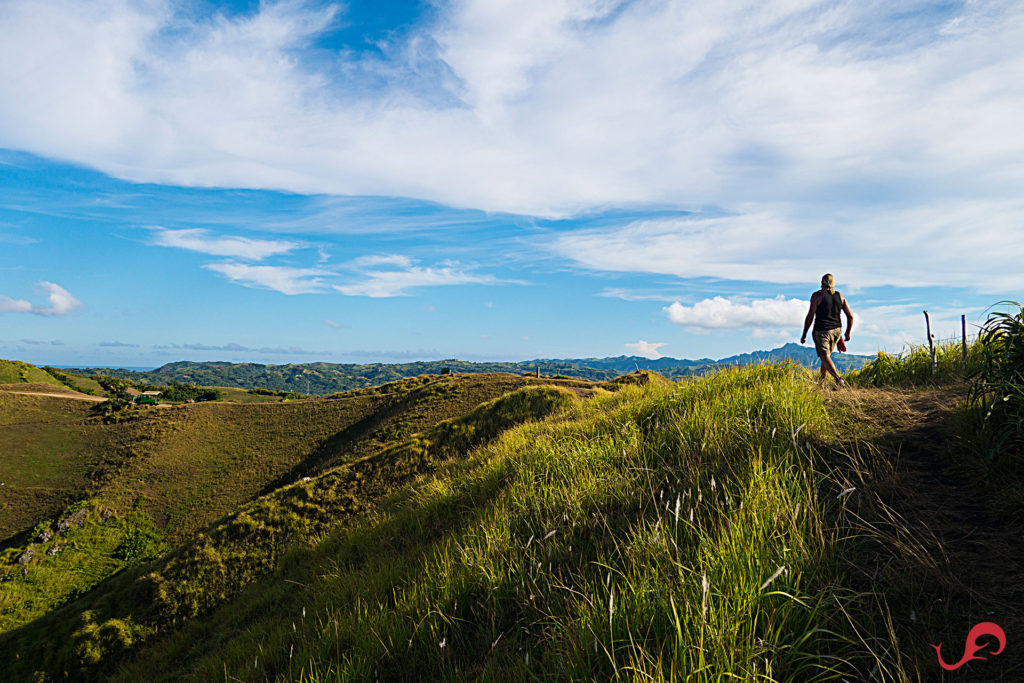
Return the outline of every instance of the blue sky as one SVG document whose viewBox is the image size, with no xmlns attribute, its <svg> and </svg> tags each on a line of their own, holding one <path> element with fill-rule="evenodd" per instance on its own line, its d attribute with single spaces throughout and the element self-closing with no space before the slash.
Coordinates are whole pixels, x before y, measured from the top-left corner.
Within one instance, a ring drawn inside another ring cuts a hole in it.
<svg viewBox="0 0 1024 683">
<path fill-rule="evenodd" d="M 0 356 L 40 363 L 152 366 L 180 359 L 363 362 L 442 358 L 513 360 L 629 354 L 716 358 L 797 340 L 807 300 L 823 272 L 833 272 L 858 317 L 851 352 L 870 353 L 924 341 L 922 308 L 931 311 L 940 337 L 956 333 L 961 312 L 975 325 L 996 300 L 1020 297 L 1024 282 L 1024 138 L 1018 131 L 1024 96 L 1024 9 L 1014 2 L 697 2 L 585 0 L 414 2 L 172 2 L 164 0 L 0 1 Z"/>
</svg>

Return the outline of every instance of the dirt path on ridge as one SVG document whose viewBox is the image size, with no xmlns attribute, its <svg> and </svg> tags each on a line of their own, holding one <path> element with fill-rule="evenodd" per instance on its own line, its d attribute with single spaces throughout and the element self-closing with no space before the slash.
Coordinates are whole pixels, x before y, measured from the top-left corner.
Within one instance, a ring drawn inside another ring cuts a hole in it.
<svg viewBox="0 0 1024 683">
<path fill-rule="evenodd" d="M 1020 523 L 993 516 L 986 492 L 969 480 L 966 461 L 957 463 L 957 452 L 967 450 L 950 439 L 956 437 L 948 426 L 964 396 L 950 390 L 853 389 L 834 393 L 834 397 L 877 432 L 876 444 L 895 457 L 893 477 L 893 500 L 887 501 L 905 520 L 915 540 L 937 561 L 938 582 L 947 584 L 946 595 L 928 593 L 929 579 L 922 578 L 911 614 L 893 614 L 893 618 L 900 621 L 925 644 L 942 644 L 943 660 L 952 665 L 963 658 L 969 630 L 979 622 L 993 622 L 1004 630 L 1007 647 L 998 655 L 991 655 L 996 648 L 993 638 L 986 636 L 977 642 L 988 645 L 977 653 L 988 659 L 969 662 L 955 672 L 943 672 L 931 648 L 925 645 L 927 666 L 918 671 L 921 681 L 1024 681 L 1024 529 Z M 904 581 L 911 586 L 916 578 L 910 575 Z M 886 586 L 878 585 L 874 589 L 886 592 Z"/>
<path fill-rule="evenodd" d="M 37 396 L 43 396 L 97 402 L 102 402 L 107 400 L 107 398 L 77 393 L 43 392 L 31 391 L 14 391 L 13 390 L 0 390 L 6 393 L 22 395 Z"/>
</svg>

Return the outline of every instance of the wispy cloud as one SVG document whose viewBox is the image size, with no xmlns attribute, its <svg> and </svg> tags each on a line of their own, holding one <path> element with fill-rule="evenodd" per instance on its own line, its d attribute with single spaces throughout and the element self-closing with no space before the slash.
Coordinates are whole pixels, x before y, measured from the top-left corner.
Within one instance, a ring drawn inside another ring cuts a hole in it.
<svg viewBox="0 0 1024 683">
<path fill-rule="evenodd" d="M 636 302 L 641 301 L 671 301 L 675 298 L 678 298 L 678 294 L 661 293 L 652 291 L 644 291 L 632 290 L 624 288 L 605 288 L 595 295 L 600 297 L 620 299 L 626 301 Z"/>
<path fill-rule="evenodd" d="M 663 356 L 659 351 L 660 348 L 666 345 L 666 343 L 660 342 L 654 343 L 650 343 L 640 339 L 637 343 L 626 343 L 624 346 L 632 351 L 636 354 L 652 360 Z"/>
<path fill-rule="evenodd" d="M 231 352 L 252 352 L 276 355 L 298 355 L 302 356 L 315 355 L 327 355 L 329 352 L 304 349 L 296 346 L 284 347 L 250 347 L 231 342 L 224 344 L 209 344 L 195 343 L 160 345 L 151 347 L 158 350 L 218 351 Z"/>
<path fill-rule="evenodd" d="M 581 266 L 603 271 L 667 274 L 685 278 L 712 277 L 777 283 L 816 282 L 824 270 L 834 272 L 843 286 L 957 286 L 995 292 L 1024 288 L 1024 271 L 1017 266 L 1024 248 L 1024 219 L 1024 200 L 939 202 L 915 208 L 864 207 L 854 214 L 837 213 L 835 207 L 797 207 L 790 205 L 747 205 L 738 215 L 694 215 L 686 218 L 634 221 L 610 228 L 573 230 L 557 236 L 548 244 L 552 250 Z"/>
<path fill-rule="evenodd" d="M 30 245 L 38 242 L 37 239 L 21 235 L 17 235 L 1 232 L 0 233 L 0 243 L 5 243 L 19 245 Z"/>
<path fill-rule="evenodd" d="M 365 257 L 352 262 L 360 280 L 344 285 L 334 285 L 334 289 L 348 296 L 365 296 L 375 298 L 382 298 L 408 295 L 409 290 L 420 287 L 477 284 L 495 284 L 500 281 L 492 275 L 471 273 L 454 263 L 441 264 L 434 267 L 424 267 L 413 265 L 414 261 L 406 257 L 390 255 L 382 257 Z M 394 266 L 387 269 L 378 266 Z"/>
<path fill-rule="evenodd" d="M 261 260 L 268 257 L 286 253 L 304 247 L 302 243 L 292 241 L 255 239 L 238 236 L 215 236 L 205 229 L 185 229 L 175 230 L 156 227 L 152 236 L 151 245 L 179 248 L 209 255 L 239 258 L 250 260 Z"/>
<path fill-rule="evenodd" d="M 442 354 L 438 350 L 434 349 L 424 350 L 424 349 L 400 351 L 374 351 L 358 349 L 339 353 L 343 356 L 355 359 L 371 359 L 376 360 L 385 359 L 405 361 L 430 360 L 437 360 L 442 358 Z"/>
<path fill-rule="evenodd" d="M 395 254 L 388 254 L 386 255 L 368 255 L 356 258 L 349 262 L 349 266 L 356 269 L 361 269 L 382 266 L 394 266 L 400 268 L 407 268 L 413 265 L 413 260 L 407 256 Z"/>
<path fill-rule="evenodd" d="M 252 265 L 228 261 L 203 265 L 204 268 L 217 272 L 234 282 L 246 286 L 273 290 L 289 295 L 320 292 L 324 291 L 327 285 L 323 278 L 334 274 L 330 271 L 321 269 L 288 267 L 284 266 Z"/>
<path fill-rule="evenodd" d="M 139 348 L 140 345 L 135 343 L 130 343 L 119 341 L 103 341 L 98 344 L 100 347 L 121 348 Z"/>
<path fill-rule="evenodd" d="M 720 297 L 702 300 L 690 306 L 686 306 L 677 301 L 664 309 L 672 322 L 680 326 L 713 330 L 764 327 L 794 327 L 800 324 L 807 312 L 808 303 L 795 299 L 780 298 L 753 300 L 748 303 L 736 302 Z"/>
<path fill-rule="evenodd" d="M 19 300 L 0 295 L 0 313 L 10 312 L 19 313 L 28 313 L 43 316 L 62 316 L 82 308 L 83 304 L 62 287 L 54 283 L 46 281 L 41 281 L 36 284 L 36 288 L 46 293 L 50 306 L 39 306 L 25 300 Z"/>
</svg>

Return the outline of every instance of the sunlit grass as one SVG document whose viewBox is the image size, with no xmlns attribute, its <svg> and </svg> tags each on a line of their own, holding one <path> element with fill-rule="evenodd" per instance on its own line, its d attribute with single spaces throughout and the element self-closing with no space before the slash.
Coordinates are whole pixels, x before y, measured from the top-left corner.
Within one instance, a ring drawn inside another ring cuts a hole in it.
<svg viewBox="0 0 1024 683">
<path fill-rule="evenodd" d="M 900 354 L 894 355 L 882 351 L 872 360 L 859 369 L 843 374 L 847 381 L 856 386 L 897 386 L 946 385 L 964 382 L 981 370 L 984 356 L 978 339 L 967 342 L 966 366 L 963 360 L 963 347 L 960 341 L 940 342 L 936 344 L 936 372 L 932 373 L 931 350 L 927 345 L 919 346 L 912 345 Z"/>
<path fill-rule="evenodd" d="M 398 492 L 373 515 L 327 537 L 316 550 L 291 558 L 273 581 L 262 582 L 193 631 L 186 627 L 120 674 L 125 681 L 187 658 L 198 632 L 223 634 L 215 654 L 192 658 L 186 670 L 196 677 L 320 681 L 379 679 L 461 680 L 467 678 L 527 680 L 536 678 L 662 680 L 822 680 L 853 675 L 874 657 L 854 635 L 848 614 L 858 608 L 842 586 L 838 546 L 846 531 L 840 521 L 847 483 L 829 472 L 814 452 L 837 439 L 844 427 L 802 370 L 784 366 L 723 371 L 686 384 L 653 383 L 571 404 L 549 420 L 517 427 L 492 444 L 443 467 L 432 477 Z M 226 624 L 245 627 L 227 634 Z"/>
</svg>

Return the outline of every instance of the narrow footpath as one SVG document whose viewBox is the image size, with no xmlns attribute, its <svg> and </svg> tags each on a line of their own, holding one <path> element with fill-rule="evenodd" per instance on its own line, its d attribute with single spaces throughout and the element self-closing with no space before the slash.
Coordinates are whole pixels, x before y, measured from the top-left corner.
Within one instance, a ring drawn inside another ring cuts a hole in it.
<svg viewBox="0 0 1024 683">
<path fill-rule="evenodd" d="M 898 646 L 915 664 L 920 681 L 991 681 L 1024 682 L 1024 523 L 996 514 L 980 472 L 972 472 L 970 452 L 955 433 L 956 407 L 963 402 L 963 395 L 951 390 L 852 389 L 836 392 L 836 400 L 850 407 L 878 436 L 873 440 L 893 469 L 879 474 L 881 498 L 900 516 L 889 525 L 904 524 L 903 542 L 895 542 L 881 552 L 878 560 L 889 565 L 878 574 L 887 578 L 873 589 L 884 594 L 898 632 L 905 634 Z M 1005 649 L 996 656 L 997 642 L 994 636 L 979 636 L 975 647 L 967 639 L 975 625 L 987 622 L 999 625 L 1006 637 Z M 955 671 L 943 671 L 931 646 L 940 644 L 943 661 L 954 666 L 973 650 L 981 658 L 966 662 Z"/>
</svg>

